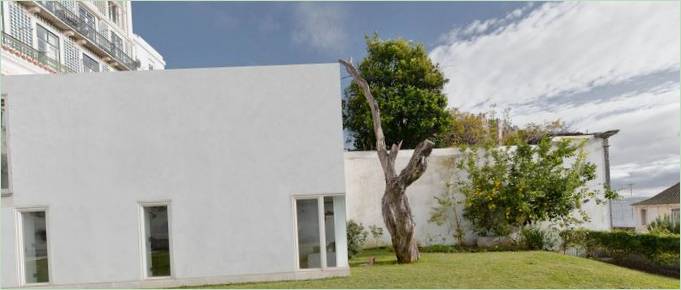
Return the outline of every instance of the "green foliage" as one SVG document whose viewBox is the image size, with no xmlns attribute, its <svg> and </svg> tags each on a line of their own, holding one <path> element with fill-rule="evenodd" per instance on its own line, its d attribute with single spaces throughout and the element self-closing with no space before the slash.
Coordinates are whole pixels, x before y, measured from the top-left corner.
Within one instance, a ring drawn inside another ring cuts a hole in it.
<svg viewBox="0 0 681 290">
<path fill-rule="evenodd" d="M 609 232 L 601 231 L 575 230 L 569 230 L 561 233 L 564 245 L 564 249 L 570 246 L 576 246 L 585 248 L 591 254 L 598 252 L 603 252 L 608 256 L 616 258 L 624 258 L 630 255 L 641 255 L 657 263 L 667 266 L 674 266 L 678 268 L 679 264 L 679 235 L 659 235 L 648 233 L 643 234 L 626 231 L 613 231 Z"/>
<path fill-rule="evenodd" d="M 457 109 L 450 109 L 450 113 L 452 120 L 451 125 L 443 136 L 443 143 L 449 146 L 462 146 L 499 144 L 498 135 L 499 126 L 503 131 L 501 145 L 513 145 L 518 142 L 523 141 L 527 142 L 539 140 L 548 135 L 567 131 L 566 124 L 558 120 L 556 120 L 542 124 L 530 123 L 522 127 L 512 123 L 506 110 L 501 118 L 497 118 L 497 113 L 493 110 L 487 113 L 479 113 L 475 114 L 461 111 Z"/>
<path fill-rule="evenodd" d="M 680 225 L 679 221 L 673 219 L 668 214 L 663 216 L 659 217 L 654 221 L 650 223 L 647 227 L 648 231 L 653 234 L 657 234 L 661 235 L 668 234 L 680 234 Z"/>
<path fill-rule="evenodd" d="M 552 250 L 557 243 L 556 238 L 553 232 L 548 230 L 543 230 L 537 227 L 526 227 L 521 230 L 520 235 L 520 242 L 523 248 L 530 250 Z"/>
<path fill-rule="evenodd" d="M 364 227 L 361 223 L 359 224 L 351 220 L 347 221 L 347 233 L 348 253 L 349 259 L 361 252 L 362 249 L 367 239 L 368 233 Z"/>
<path fill-rule="evenodd" d="M 429 222 L 439 225 L 447 225 L 454 238 L 459 244 L 463 243 L 465 233 L 462 226 L 456 207 L 459 202 L 451 191 L 446 192 L 434 197 L 436 204 L 431 210 L 430 215 Z M 448 187 L 450 187 L 452 183 L 447 183 Z"/>
<path fill-rule="evenodd" d="M 468 174 L 468 178 L 463 180 L 459 184 L 461 191 L 466 197 L 464 204 L 464 217 L 468 219 L 479 234 L 505 236 L 525 226 L 547 221 L 566 226 L 588 220 L 588 216 L 581 208 L 583 203 L 593 200 L 598 203 L 597 193 L 584 186 L 588 182 L 594 179 L 596 168 L 594 164 L 587 162 L 582 143 L 576 144 L 569 139 L 564 139 L 554 142 L 546 136 L 535 147 L 521 140 L 515 147 L 485 147 L 483 152 L 479 152 L 478 147 L 473 147 L 465 151 L 457 166 Z"/>
<path fill-rule="evenodd" d="M 370 225 L 369 227 L 369 231 L 373 239 L 376 241 L 380 240 L 382 237 L 384 232 L 382 227 L 374 225 Z"/>
<path fill-rule="evenodd" d="M 381 121 L 387 145 L 396 144 L 403 140 L 402 148 L 413 148 L 420 142 L 427 138 L 434 138 L 436 145 L 440 144 L 441 136 L 451 124 L 451 118 L 446 110 L 447 99 L 441 90 L 447 81 L 436 65 L 432 63 L 423 45 L 411 42 L 404 39 L 380 40 L 377 35 L 366 37 L 368 55 L 359 65 L 358 70 L 367 81 L 381 111 Z M 346 90 L 346 98 L 343 102 L 343 120 L 344 128 L 348 129 L 356 150 L 374 150 L 376 145 L 370 109 L 360 88 L 353 82 Z"/>
</svg>

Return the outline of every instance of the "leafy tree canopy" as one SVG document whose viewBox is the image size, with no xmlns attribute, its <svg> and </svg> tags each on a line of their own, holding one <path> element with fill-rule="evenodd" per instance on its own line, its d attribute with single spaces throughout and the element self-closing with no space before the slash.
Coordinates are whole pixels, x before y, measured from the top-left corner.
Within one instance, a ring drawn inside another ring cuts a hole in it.
<svg viewBox="0 0 681 290">
<path fill-rule="evenodd" d="M 402 149 L 412 149 L 420 142 L 429 137 L 438 146 L 443 146 L 442 137 L 451 124 L 451 118 L 446 109 L 448 100 L 441 90 L 447 81 L 436 65 L 431 62 L 423 45 L 402 39 L 380 40 L 377 35 L 365 37 L 368 54 L 359 65 L 358 70 L 367 81 L 381 111 L 381 121 L 387 145 L 396 144 L 402 141 Z M 348 129 L 356 150 L 374 150 L 376 145 L 370 109 L 360 88 L 353 82 L 346 90 L 346 99 L 343 103 L 344 128 Z"/>
<path fill-rule="evenodd" d="M 558 120 L 547 122 L 543 124 L 530 123 L 523 126 L 514 125 L 507 111 L 502 118 L 497 118 L 496 112 L 492 111 L 485 113 L 472 113 L 464 112 L 455 108 L 449 110 L 452 120 L 450 126 L 442 137 L 442 143 L 448 146 L 456 146 L 479 145 L 483 146 L 492 144 L 507 145 L 513 145 L 519 142 L 526 142 L 535 143 L 547 135 L 565 132 L 569 131 L 566 124 Z M 500 143 L 498 139 L 498 129 L 502 130 L 502 138 Z"/>
<path fill-rule="evenodd" d="M 466 198 L 464 202 L 464 215 L 480 234 L 506 235 L 523 227 L 545 221 L 557 223 L 563 226 L 571 226 L 588 220 L 588 215 L 582 209 L 583 202 L 603 202 L 598 192 L 584 185 L 596 178 L 596 166 L 586 160 L 586 155 L 583 149 L 583 142 L 577 143 L 569 139 L 562 139 L 555 143 L 545 136 L 535 147 L 524 142 L 518 142 L 514 147 L 487 147 L 483 152 L 479 152 L 476 147 L 465 151 L 458 167 L 466 172 L 468 176 L 458 184 Z M 611 191 L 605 189 L 604 199 L 611 199 L 615 197 Z"/>
</svg>

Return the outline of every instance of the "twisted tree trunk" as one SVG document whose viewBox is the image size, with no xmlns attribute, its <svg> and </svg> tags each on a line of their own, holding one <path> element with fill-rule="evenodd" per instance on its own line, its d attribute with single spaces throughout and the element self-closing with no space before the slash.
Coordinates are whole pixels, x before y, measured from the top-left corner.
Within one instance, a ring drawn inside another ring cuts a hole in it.
<svg viewBox="0 0 681 290">
<path fill-rule="evenodd" d="M 387 149 L 381 123 L 380 111 L 377 102 L 371 93 L 368 83 L 353 65 L 351 60 L 338 60 L 353 78 L 354 82 L 361 88 L 371 110 L 374 131 L 376 138 L 376 149 L 384 174 L 386 186 L 382 201 L 382 213 L 385 224 L 391 236 L 393 248 L 397 258 L 398 263 L 410 263 L 418 260 L 419 254 L 415 238 L 415 225 L 406 193 L 406 188 L 423 174 L 427 167 L 427 158 L 431 153 L 434 143 L 427 139 L 418 144 L 407 166 L 397 175 L 395 168 L 395 161 L 402 143 L 391 145 L 390 150 Z"/>
</svg>

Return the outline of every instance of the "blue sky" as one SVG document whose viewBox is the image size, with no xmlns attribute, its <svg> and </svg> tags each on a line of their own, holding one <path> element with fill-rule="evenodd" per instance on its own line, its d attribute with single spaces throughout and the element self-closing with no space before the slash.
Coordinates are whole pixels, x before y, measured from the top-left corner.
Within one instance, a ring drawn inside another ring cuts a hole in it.
<svg viewBox="0 0 681 290">
<path fill-rule="evenodd" d="M 163 55 L 169 68 L 207 67 L 332 62 L 339 58 L 361 59 L 364 55 L 364 35 L 376 32 L 383 38 L 402 37 L 424 43 L 432 60 L 440 64 L 449 82 L 445 88 L 450 106 L 473 112 L 508 111 L 514 123 L 540 123 L 558 118 L 566 122 L 575 131 L 592 132 L 613 129 L 621 130 L 611 141 L 613 188 L 618 189 L 633 184 L 633 195 L 651 195 L 679 181 L 680 96 L 679 91 L 680 26 L 678 2 L 565 2 L 513 2 L 347 3 L 324 2 L 318 3 L 133 2 L 134 31 L 141 35 Z"/>
<path fill-rule="evenodd" d="M 230 2 L 133 2 L 133 20 L 135 32 L 141 35 L 163 55 L 169 68 L 203 67 L 334 62 L 341 57 L 358 59 L 364 55 L 364 35 L 376 32 L 383 38 L 402 37 L 423 43 L 429 48 L 434 47 L 443 33 L 457 26 L 464 25 L 477 19 L 503 16 L 508 11 L 524 5 L 518 2 L 494 3 L 444 3 L 440 2 L 422 3 L 389 2 L 361 3 L 296 3 L 282 2 L 260 3 Z"/>
</svg>

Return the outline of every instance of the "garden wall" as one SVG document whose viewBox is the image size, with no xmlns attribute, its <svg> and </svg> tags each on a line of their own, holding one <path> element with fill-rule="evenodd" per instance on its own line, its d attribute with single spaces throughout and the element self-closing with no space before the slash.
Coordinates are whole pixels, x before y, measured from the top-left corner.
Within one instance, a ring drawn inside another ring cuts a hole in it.
<svg viewBox="0 0 681 290">
<path fill-rule="evenodd" d="M 460 154 L 456 149 L 444 148 L 446 149 L 434 149 L 429 159 L 428 169 L 423 176 L 408 188 L 407 192 L 416 224 L 416 233 L 418 242 L 422 245 L 441 244 L 450 244 L 455 243 L 451 226 L 445 225 L 439 226 L 433 223 L 428 222 L 431 209 L 436 205 L 434 197 L 448 190 L 447 184 L 461 177 L 462 172 L 454 168 Z M 385 232 L 380 240 L 374 240 L 370 235 L 366 247 L 389 244 L 390 237 L 384 225 L 381 213 L 381 199 L 384 189 L 384 178 L 376 152 L 372 151 L 345 152 L 345 166 L 347 209 L 348 218 L 362 224 L 367 228 L 372 225 L 383 227 Z M 604 157 L 602 143 L 602 139 L 588 135 L 577 137 L 588 140 L 585 147 L 589 161 L 597 165 L 597 178 L 588 185 L 594 189 L 602 189 L 605 179 Z M 583 205 L 592 220 L 582 225 L 588 229 L 599 230 L 606 230 L 610 228 L 609 212 L 607 203 L 596 205 L 594 201 L 591 201 Z M 463 206 L 459 204 L 457 212 L 462 221 L 462 225 L 465 232 L 465 242 L 474 244 L 476 237 L 469 223 L 462 218 Z M 412 154 L 413 150 L 401 150 L 395 163 L 399 171 L 404 167 Z M 463 199 L 463 194 L 457 194 L 459 198 Z"/>
</svg>

